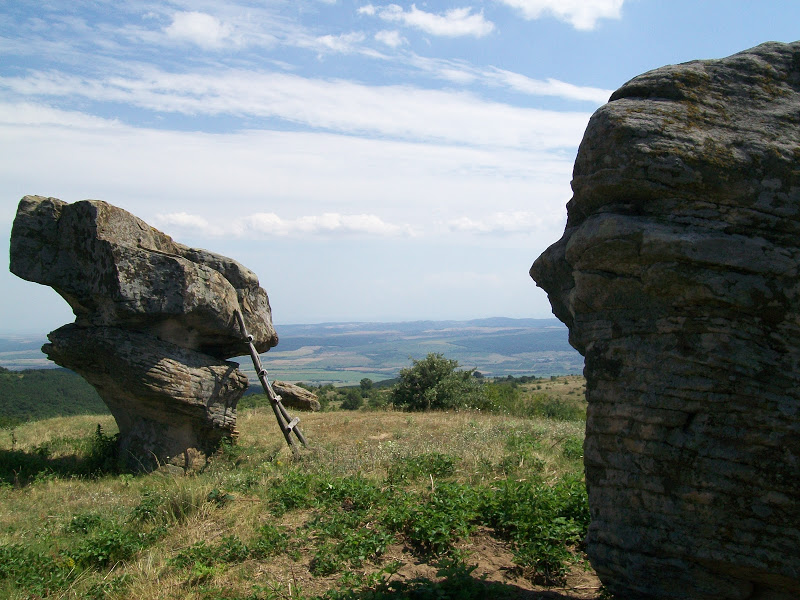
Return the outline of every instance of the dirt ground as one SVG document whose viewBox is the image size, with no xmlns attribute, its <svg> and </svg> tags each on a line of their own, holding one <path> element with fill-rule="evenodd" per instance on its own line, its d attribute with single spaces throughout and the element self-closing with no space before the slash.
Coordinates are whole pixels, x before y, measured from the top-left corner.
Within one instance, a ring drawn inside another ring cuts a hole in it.
<svg viewBox="0 0 800 600">
<path fill-rule="evenodd" d="M 466 564 L 476 567 L 472 574 L 474 578 L 504 585 L 509 596 L 523 600 L 599 600 L 601 583 L 589 565 L 575 564 L 563 585 L 551 586 L 537 584 L 514 566 L 512 552 L 502 541 L 495 540 L 487 530 L 477 532 L 459 547 L 469 553 Z M 256 583 L 261 579 L 281 583 L 284 590 L 295 588 L 310 596 L 325 593 L 328 589 L 340 587 L 338 574 L 327 578 L 311 575 L 308 569 L 309 557 L 304 557 L 299 561 L 293 561 L 286 557 L 280 557 L 268 564 L 263 564 L 256 574 Z M 382 558 L 384 564 L 395 561 L 403 564 L 389 580 L 408 581 L 419 578 L 438 580 L 436 567 L 415 557 L 410 549 L 401 544 L 393 544 L 388 547 Z M 363 573 L 369 574 L 379 570 L 365 563 Z"/>
</svg>

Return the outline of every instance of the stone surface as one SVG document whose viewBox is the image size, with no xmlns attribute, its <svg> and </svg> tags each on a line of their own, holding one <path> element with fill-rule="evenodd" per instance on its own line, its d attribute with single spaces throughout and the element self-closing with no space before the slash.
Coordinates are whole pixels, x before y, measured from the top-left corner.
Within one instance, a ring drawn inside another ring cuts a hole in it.
<svg viewBox="0 0 800 600">
<path fill-rule="evenodd" d="M 166 464 L 186 470 L 200 468 L 222 438 L 235 435 L 236 405 L 248 383 L 236 364 L 222 359 L 249 353 L 234 313 L 241 308 L 248 329 L 260 353 L 277 344 L 268 298 L 254 273 L 229 258 L 183 246 L 126 211 L 95 199 L 68 204 L 54 198 L 27 196 L 21 200 L 12 230 L 9 269 L 19 277 L 53 287 L 72 307 L 77 321 L 51 332 L 43 351 L 56 363 L 79 373 L 95 387 L 118 422 L 121 455 L 131 467 L 147 470 Z"/>
<path fill-rule="evenodd" d="M 12 230 L 10 253 L 10 271 L 22 278 L 52 287 L 71 305 L 79 326 L 116 326 L 150 333 L 164 340 L 220 358 L 245 355 L 249 352 L 240 332 L 233 312 L 241 305 L 247 328 L 259 352 L 264 352 L 277 344 L 277 336 L 273 328 L 268 298 L 254 273 L 231 259 L 180 244 L 126 211 L 99 200 L 89 200 L 68 204 L 55 198 L 26 196 L 20 202 Z"/>
<path fill-rule="evenodd" d="M 627 83 L 590 120 L 576 160 L 566 229 L 562 238 L 536 260 L 530 274 L 548 293 L 555 314 L 569 326 L 571 344 L 585 356 L 588 408 L 585 463 L 592 519 L 587 542 L 591 561 L 608 590 L 624 599 L 787 599 L 800 597 L 800 208 L 800 44 L 769 43 L 721 60 L 695 62 L 653 70 Z"/>
<path fill-rule="evenodd" d="M 316 395 L 308 390 L 299 386 L 289 383 L 275 380 L 272 384 L 273 389 L 281 398 L 282 404 L 287 407 L 303 410 L 312 411 L 319 411 L 321 407 Z"/>
</svg>

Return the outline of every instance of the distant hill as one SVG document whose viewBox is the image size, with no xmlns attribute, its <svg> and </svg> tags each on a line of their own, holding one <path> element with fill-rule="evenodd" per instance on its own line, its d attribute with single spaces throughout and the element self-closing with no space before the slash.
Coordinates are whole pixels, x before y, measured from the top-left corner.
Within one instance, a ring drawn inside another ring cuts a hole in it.
<svg viewBox="0 0 800 600">
<path fill-rule="evenodd" d="M 12 426 L 22 421 L 43 419 L 58 416 L 68 416 L 86 414 L 108 414 L 108 410 L 91 385 L 78 375 L 66 369 L 43 369 L 12 371 L 0 367 L 0 427 Z"/>
<path fill-rule="evenodd" d="M 568 344 L 568 329 L 557 319 L 515 319 L 499 317 L 462 321 L 425 321 L 386 323 L 336 323 L 275 325 L 281 342 L 263 357 L 265 365 L 273 378 L 319 383 L 354 384 L 365 376 L 377 381 L 395 377 L 400 369 L 409 366 L 412 359 L 424 358 L 429 352 L 438 352 L 458 361 L 463 368 L 475 368 L 488 377 L 531 375 L 544 376 L 582 373 L 584 359 Z M 248 358 L 239 358 L 244 371 L 253 371 Z M 255 372 L 249 372 L 251 380 L 255 380 Z"/>
<path fill-rule="evenodd" d="M 280 338 L 280 344 L 262 357 L 272 378 L 318 384 L 356 384 L 364 377 L 377 381 L 394 378 L 402 368 L 410 366 L 412 359 L 424 358 L 428 353 L 437 352 L 457 361 L 463 368 L 475 368 L 488 377 L 532 375 L 545 376 L 582 373 L 584 359 L 568 344 L 568 329 L 556 319 L 516 319 L 500 317 L 461 321 L 365 322 L 275 325 Z M 10 369 L 53 367 L 39 349 L 45 338 L 0 336 L 0 365 Z M 257 382 L 249 357 L 240 357 L 236 359 L 253 382 Z"/>
</svg>

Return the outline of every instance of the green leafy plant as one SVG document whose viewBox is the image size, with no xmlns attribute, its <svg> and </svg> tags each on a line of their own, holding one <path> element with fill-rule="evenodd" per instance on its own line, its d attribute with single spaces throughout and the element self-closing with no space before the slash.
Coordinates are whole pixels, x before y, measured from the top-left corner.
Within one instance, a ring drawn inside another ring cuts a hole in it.
<svg viewBox="0 0 800 600">
<path fill-rule="evenodd" d="M 20 544 L 0 545 L 0 589 L 12 587 L 27 590 L 31 596 L 45 597 L 66 587 L 79 575 L 80 570 L 76 568 L 75 562 L 44 551 L 33 550 Z"/>
<path fill-rule="evenodd" d="M 198 542 L 176 554 L 170 561 L 172 565 L 180 568 L 188 566 L 199 565 L 206 567 L 212 567 L 218 563 L 235 563 L 242 562 L 250 556 L 250 549 L 236 536 L 230 535 L 222 538 L 218 544 L 210 545 L 203 541 Z"/>
<path fill-rule="evenodd" d="M 251 545 L 251 556 L 258 559 L 264 559 L 284 552 L 288 550 L 289 540 L 289 536 L 283 527 L 279 527 L 270 523 L 260 526 L 257 530 L 257 535 Z"/>
<path fill-rule="evenodd" d="M 412 367 L 400 370 L 399 381 L 390 394 L 394 406 L 410 410 L 435 410 L 466 408 L 480 409 L 487 408 L 489 404 L 481 383 L 472 376 L 472 371 L 458 370 L 458 361 L 446 359 L 441 353 L 429 353 L 425 359 L 412 361 Z"/>
<path fill-rule="evenodd" d="M 437 452 L 433 452 L 405 458 L 396 461 L 389 467 L 387 479 L 389 483 L 394 484 L 417 480 L 422 477 L 432 476 L 438 478 L 444 478 L 452 476 L 455 472 L 456 466 L 460 459 L 454 456 Z"/>
<path fill-rule="evenodd" d="M 160 531 L 155 531 L 148 533 L 135 531 L 122 525 L 111 522 L 95 529 L 84 539 L 66 554 L 78 565 L 88 568 L 102 568 L 120 561 L 128 560 L 143 548 L 149 545 L 159 537 Z"/>
<path fill-rule="evenodd" d="M 581 544 L 590 520 L 584 484 L 576 476 L 568 475 L 552 487 L 540 481 L 523 481 L 505 480 L 493 493 L 485 495 L 481 513 L 486 523 L 511 539 L 514 543 L 515 562 L 529 575 L 549 584 L 561 582 L 575 556 L 571 549 Z"/>
<path fill-rule="evenodd" d="M 422 498 L 407 494 L 401 496 L 403 501 L 395 501 L 387 510 L 386 521 L 393 529 L 404 534 L 409 543 L 421 553 L 436 556 L 449 554 L 454 551 L 456 542 L 468 536 L 473 530 L 478 521 L 478 495 L 472 487 L 443 481 L 434 490 Z"/>
</svg>

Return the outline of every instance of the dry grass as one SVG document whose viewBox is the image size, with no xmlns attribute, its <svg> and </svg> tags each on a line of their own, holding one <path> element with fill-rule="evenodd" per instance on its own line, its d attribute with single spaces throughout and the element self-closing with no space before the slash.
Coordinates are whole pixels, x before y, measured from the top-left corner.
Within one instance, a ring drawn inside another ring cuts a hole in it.
<svg viewBox="0 0 800 600">
<path fill-rule="evenodd" d="M 435 569 L 399 541 L 388 547 L 380 564 L 367 562 L 362 567 L 324 576 L 314 576 L 309 569 L 316 541 L 305 534 L 312 511 L 300 507 L 276 517 L 266 492 L 296 470 L 344 478 L 360 476 L 384 482 L 392 469 L 410 458 L 439 453 L 454 459 L 455 471 L 447 480 L 463 484 L 486 485 L 509 478 L 539 478 L 551 482 L 582 469 L 580 458 L 565 450 L 581 445 L 584 423 L 510 417 L 472 412 L 438 413 L 406 413 L 390 411 L 302 414 L 302 429 L 312 445 L 299 459 L 291 457 L 269 409 L 252 409 L 238 415 L 239 444 L 217 457 L 203 474 L 178 478 L 154 474 L 139 476 L 106 476 L 96 479 L 44 476 L 25 486 L 0 486 L 0 546 L 18 543 L 55 553 L 80 539 L 64 533 L 76 515 L 97 515 L 110 519 L 125 519 L 149 496 L 159 497 L 162 507 L 170 503 L 177 507 L 159 522 L 167 533 L 126 561 L 86 573 L 52 597 L 83 598 L 106 585 L 106 591 L 96 597 L 157 599 L 278 598 L 311 598 L 347 584 L 347 577 L 362 578 L 395 558 L 404 564 L 393 577 L 408 581 L 415 576 L 435 578 Z M 599 582 L 582 566 L 575 566 L 562 588 L 549 588 L 547 594 L 513 566 L 509 545 L 481 529 L 460 545 L 489 581 L 500 581 L 519 598 L 596 598 Z M 247 545 L 254 544 L 257 528 L 266 523 L 278 524 L 300 540 L 292 557 L 285 553 L 266 560 L 252 558 L 207 569 L 175 568 L 170 560 L 200 542 L 213 546 L 234 535 Z M 106 433 L 115 432 L 112 417 L 73 417 L 28 424 L 0 434 L 0 452 L 18 451 L 33 453 L 46 445 L 53 460 L 75 450 L 70 441 L 93 435 L 99 422 Z M 573 398 L 582 385 L 582 378 L 566 378 L 567 383 L 545 380 L 526 386 L 531 393 L 560 393 Z M 408 484 L 420 488 L 439 486 L 438 478 L 430 475 Z M 0 593 L 16 599 L 27 595 L 1 587 Z M 216 493 L 226 494 L 227 502 L 208 501 Z M 158 525 L 142 521 L 143 533 Z"/>
</svg>

